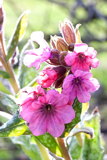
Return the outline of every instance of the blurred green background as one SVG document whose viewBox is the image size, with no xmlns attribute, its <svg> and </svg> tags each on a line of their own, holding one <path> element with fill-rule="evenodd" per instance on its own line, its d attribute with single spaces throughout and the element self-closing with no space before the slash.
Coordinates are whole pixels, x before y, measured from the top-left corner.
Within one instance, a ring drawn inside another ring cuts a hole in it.
<svg viewBox="0 0 107 160">
<path fill-rule="evenodd" d="M 83 42 L 88 43 L 88 44 L 96 49 L 98 53 L 98 57 L 100 60 L 100 64 L 99 68 L 92 71 L 94 75 L 100 82 L 101 86 L 99 90 L 94 94 L 90 104 L 91 111 L 97 105 L 99 109 L 101 114 L 101 120 L 103 137 L 106 138 L 107 132 L 107 76 L 107 1 L 105 0 L 6 0 L 4 1 L 5 17 L 5 39 L 7 44 L 10 38 L 16 24 L 17 19 L 23 11 L 28 10 L 30 11 L 29 18 L 29 22 L 26 34 L 21 42 L 20 46 L 22 46 L 27 40 L 32 32 L 40 30 L 44 32 L 45 34 L 46 39 L 49 40 L 50 36 L 50 35 L 59 34 L 58 24 L 66 18 L 68 18 L 73 22 L 74 26 L 78 23 L 81 23 L 82 25 L 80 28 L 81 35 L 82 39 Z M 29 160 L 19 148 L 18 146 L 14 145 L 7 139 L 0 139 L 0 160 Z M 105 152 L 107 153 L 107 148 Z"/>
</svg>

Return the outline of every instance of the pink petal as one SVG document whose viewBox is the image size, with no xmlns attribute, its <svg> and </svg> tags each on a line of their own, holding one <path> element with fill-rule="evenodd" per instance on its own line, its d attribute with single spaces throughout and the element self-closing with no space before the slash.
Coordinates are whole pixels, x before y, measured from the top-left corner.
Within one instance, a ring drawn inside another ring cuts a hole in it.
<svg viewBox="0 0 107 160">
<path fill-rule="evenodd" d="M 79 89 L 78 87 L 77 96 L 78 100 L 82 103 L 85 103 L 90 101 L 91 96 L 89 92 L 85 91 L 80 87 Z"/>
<path fill-rule="evenodd" d="M 75 112 L 72 107 L 73 106 L 67 105 L 63 106 L 58 107 L 56 111 L 57 111 L 57 115 L 61 117 L 62 120 L 63 118 L 63 122 L 66 123 L 70 123 L 75 117 Z"/>
<path fill-rule="evenodd" d="M 68 53 L 65 57 L 65 59 L 64 59 L 67 65 L 70 66 L 75 62 L 75 58 L 76 56 L 75 52 L 73 53 Z"/>
<path fill-rule="evenodd" d="M 29 125 L 29 127 L 32 133 L 36 136 L 42 135 L 42 134 L 46 133 L 47 123 L 47 119 L 45 114 L 41 114 L 41 112 L 38 112 L 33 115 Z"/>
<path fill-rule="evenodd" d="M 57 137 L 61 136 L 62 132 L 63 134 L 64 128 L 64 124 L 62 119 L 55 115 L 53 115 L 49 117 L 47 121 L 47 132 L 49 132 L 52 136 Z"/>
<path fill-rule="evenodd" d="M 92 59 L 91 65 L 93 68 L 97 68 L 99 65 L 99 60 L 97 58 L 93 58 L 95 59 Z"/>
<path fill-rule="evenodd" d="M 74 50 L 76 53 L 85 52 L 86 52 L 87 48 L 88 50 L 88 45 L 84 43 L 79 43 L 81 44 L 75 44 Z"/>
<path fill-rule="evenodd" d="M 45 39 L 44 38 L 44 33 L 41 31 L 35 31 L 37 32 L 33 32 L 31 35 L 32 42 L 33 41 L 34 41 L 40 45 L 40 46 L 44 47 L 49 46 Z"/>
</svg>

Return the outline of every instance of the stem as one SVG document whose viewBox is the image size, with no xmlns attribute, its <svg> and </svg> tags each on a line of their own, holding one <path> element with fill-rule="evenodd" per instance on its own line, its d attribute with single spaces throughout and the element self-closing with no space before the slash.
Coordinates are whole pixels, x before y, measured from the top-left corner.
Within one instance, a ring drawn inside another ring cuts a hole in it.
<svg viewBox="0 0 107 160">
<path fill-rule="evenodd" d="M 1 47 L 0 60 L 2 64 L 5 69 L 9 74 L 10 76 L 9 80 L 11 84 L 11 85 L 13 88 L 15 93 L 17 93 L 19 91 L 19 87 L 15 77 L 13 69 L 10 64 L 9 61 L 7 63 L 5 59 L 6 58 L 6 54 L 5 45 L 3 38 L 3 34 L 1 32 L 0 34 L 0 39 Z"/>
<path fill-rule="evenodd" d="M 43 145 L 36 139 L 36 143 L 39 149 L 42 156 L 43 160 L 50 160 L 49 155 L 47 151 Z"/>
<path fill-rule="evenodd" d="M 65 147 L 64 139 L 62 138 L 57 138 L 57 140 L 59 144 L 63 158 L 66 160 L 73 160 L 71 159 L 66 146 Z"/>
</svg>

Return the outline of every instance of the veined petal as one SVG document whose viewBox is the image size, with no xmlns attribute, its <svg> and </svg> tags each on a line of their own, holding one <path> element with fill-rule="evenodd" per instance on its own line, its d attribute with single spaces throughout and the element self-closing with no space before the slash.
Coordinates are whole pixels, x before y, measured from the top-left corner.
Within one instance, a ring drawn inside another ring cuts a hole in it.
<svg viewBox="0 0 107 160">
<path fill-rule="evenodd" d="M 72 107 L 73 106 L 67 105 L 63 106 L 57 107 L 59 108 L 55 111 L 57 111 L 57 115 L 61 117 L 62 120 L 63 118 L 64 123 L 70 123 L 75 117 L 75 112 Z"/>
<path fill-rule="evenodd" d="M 49 132 L 52 136 L 57 137 L 61 136 L 62 132 L 63 134 L 64 128 L 64 124 L 62 118 L 61 120 L 61 116 L 60 118 L 56 115 L 52 115 L 52 117 L 51 115 L 47 121 L 47 132 Z"/>
</svg>

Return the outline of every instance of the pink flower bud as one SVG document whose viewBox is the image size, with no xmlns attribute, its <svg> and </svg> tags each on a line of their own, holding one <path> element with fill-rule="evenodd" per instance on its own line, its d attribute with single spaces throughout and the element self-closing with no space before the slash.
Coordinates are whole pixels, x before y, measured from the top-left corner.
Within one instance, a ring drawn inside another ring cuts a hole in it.
<svg viewBox="0 0 107 160">
<path fill-rule="evenodd" d="M 47 88 L 51 86 L 55 81 L 57 78 L 57 72 L 51 68 L 47 68 L 45 69 L 41 72 L 40 73 L 40 74 L 37 79 L 38 84 L 42 85 L 42 87 Z"/>
<path fill-rule="evenodd" d="M 63 37 L 68 44 L 75 43 L 76 41 L 75 31 L 73 26 L 71 22 L 67 19 L 62 23 L 60 25 L 60 31 Z"/>
<path fill-rule="evenodd" d="M 51 37 L 51 39 L 52 46 L 55 46 L 53 47 L 60 51 L 67 51 L 68 49 L 68 47 L 63 38 L 58 36 L 55 36 Z"/>
</svg>

